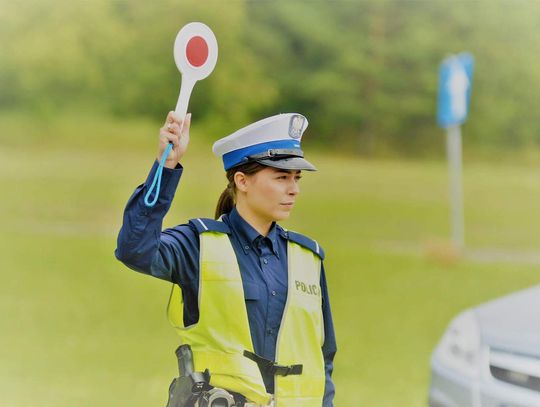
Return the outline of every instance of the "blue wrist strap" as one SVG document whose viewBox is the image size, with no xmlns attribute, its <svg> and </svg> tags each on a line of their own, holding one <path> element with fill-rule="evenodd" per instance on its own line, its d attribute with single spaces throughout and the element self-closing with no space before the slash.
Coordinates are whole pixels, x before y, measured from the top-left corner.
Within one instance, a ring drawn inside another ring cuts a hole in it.
<svg viewBox="0 0 540 407">
<path fill-rule="evenodd" d="M 156 203 L 158 199 L 160 190 L 162 175 L 164 164 L 174 144 L 169 143 L 162 156 L 160 162 L 153 179 L 152 183 L 147 192 L 144 198 L 144 202 L 147 207 L 153 207 Z M 153 200 L 149 202 L 150 197 L 154 189 L 155 187 L 155 192 Z"/>
</svg>

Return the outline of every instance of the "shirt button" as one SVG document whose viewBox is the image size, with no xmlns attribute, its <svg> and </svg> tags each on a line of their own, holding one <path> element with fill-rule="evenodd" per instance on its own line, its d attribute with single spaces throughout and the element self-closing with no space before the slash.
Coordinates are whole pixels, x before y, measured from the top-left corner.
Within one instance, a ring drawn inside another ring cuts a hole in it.
<svg viewBox="0 0 540 407">
<path fill-rule="evenodd" d="M 249 246 L 247 245 L 243 247 L 246 249 L 244 250 L 249 250 Z"/>
<path fill-rule="evenodd" d="M 272 296 L 276 296 L 276 291 L 274 290 L 271 292 Z"/>
<path fill-rule="evenodd" d="M 267 259 L 263 259 L 263 263 L 266 264 L 268 264 L 268 260 Z"/>
<path fill-rule="evenodd" d="M 274 331 L 272 329 L 268 329 L 267 332 L 269 335 L 272 335 Z"/>
</svg>

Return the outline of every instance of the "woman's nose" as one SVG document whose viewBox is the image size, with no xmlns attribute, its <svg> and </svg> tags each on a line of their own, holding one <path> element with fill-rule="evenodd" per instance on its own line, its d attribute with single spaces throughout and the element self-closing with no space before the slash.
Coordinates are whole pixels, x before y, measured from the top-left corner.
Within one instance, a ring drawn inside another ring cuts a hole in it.
<svg viewBox="0 0 540 407">
<path fill-rule="evenodd" d="M 299 185 L 297 181 L 293 181 L 293 182 L 289 189 L 289 194 L 292 195 L 296 195 L 300 192 Z"/>
</svg>

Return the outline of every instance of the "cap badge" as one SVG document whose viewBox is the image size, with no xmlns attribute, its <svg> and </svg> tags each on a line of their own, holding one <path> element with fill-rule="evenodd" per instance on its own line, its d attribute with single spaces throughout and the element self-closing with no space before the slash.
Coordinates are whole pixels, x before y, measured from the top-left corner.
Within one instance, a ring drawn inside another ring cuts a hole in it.
<svg viewBox="0 0 540 407">
<path fill-rule="evenodd" d="M 302 135 L 302 130 L 304 126 L 305 118 L 299 115 L 295 115 L 291 117 L 289 128 L 289 134 L 291 138 L 295 139 L 299 139 Z"/>
</svg>

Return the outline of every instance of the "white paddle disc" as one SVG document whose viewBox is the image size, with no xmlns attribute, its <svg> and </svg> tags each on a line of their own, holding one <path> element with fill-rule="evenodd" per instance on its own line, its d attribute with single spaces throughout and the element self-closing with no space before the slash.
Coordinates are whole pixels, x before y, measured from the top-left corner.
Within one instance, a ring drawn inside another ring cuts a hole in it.
<svg viewBox="0 0 540 407">
<path fill-rule="evenodd" d="M 206 78 L 213 70 L 217 62 L 218 50 L 217 42 L 214 34 L 209 27 L 202 23 L 198 22 L 193 22 L 184 26 L 177 35 L 174 45 L 174 59 L 177 66 L 182 75 L 182 80 L 180 93 L 177 105 L 175 111 L 180 117 L 184 118 L 186 114 L 190 96 L 196 81 Z"/>
</svg>

